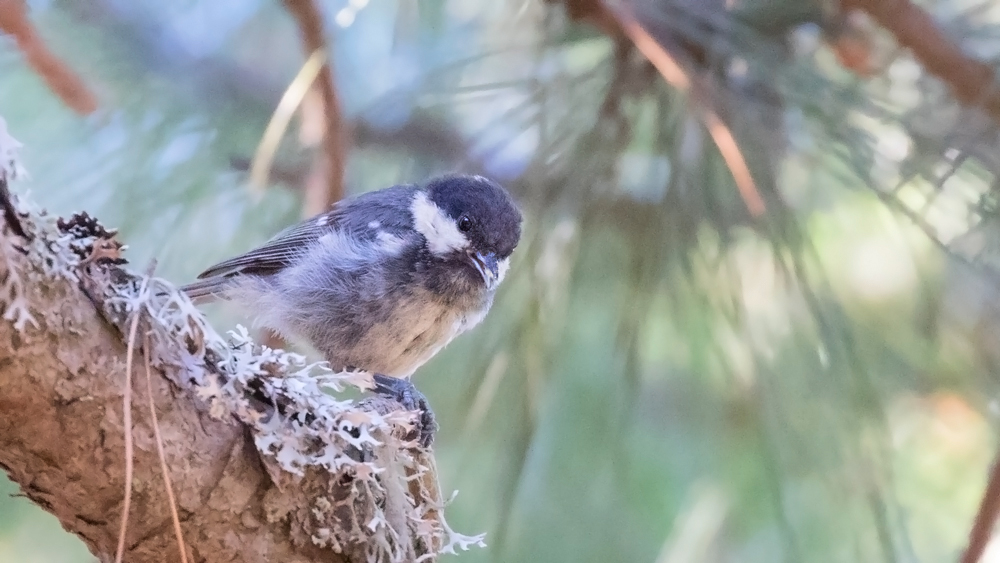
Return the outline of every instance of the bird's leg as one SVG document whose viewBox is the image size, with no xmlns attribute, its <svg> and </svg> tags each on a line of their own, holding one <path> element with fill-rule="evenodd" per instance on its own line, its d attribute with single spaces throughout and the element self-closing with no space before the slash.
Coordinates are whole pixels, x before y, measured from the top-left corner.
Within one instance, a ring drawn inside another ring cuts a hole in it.
<svg viewBox="0 0 1000 563">
<path fill-rule="evenodd" d="M 428 449 L 433 442 L 438 426 L 434 415 L 425 396 L 407 379 L 392 377 L 374 373 L 375 392 L 389 397 L 401 404 L 405 410 L 419 411 L 419 417 L 417 423 L 420 443 Z"/>
</svg>

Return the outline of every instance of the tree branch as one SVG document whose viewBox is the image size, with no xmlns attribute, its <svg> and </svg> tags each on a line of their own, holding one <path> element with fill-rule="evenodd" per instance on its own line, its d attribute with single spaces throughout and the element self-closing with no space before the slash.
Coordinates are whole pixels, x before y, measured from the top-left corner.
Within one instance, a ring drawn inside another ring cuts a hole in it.
<svg viewBox="0 0 1000 563">
<path fill-rule="evenodd" d="M 344 196 L 344 174 L 346 162 L 346 137 L 341 109 L 334 82 L 332 68 L 328 56 L 313 86 L 320 93 L 314 111 L 306 111 L 309 107 L 308 103 L 302 109 L 303 121 L 318 119 L 323 149 L 322 157 L 317 158 L 307 183 L 303 213 L 304 217 L 310 217 L 325 210 Z M 301 31 L 304 52 L 308 55 L 317 51 L 327 51 L 322 17 L 313 0 L 285 0 L 284 3 L 295 19 Z"/>
<path fill-rule="evenodd" d="M 970 532 L 968 546 L 961 559 L 961 563 L 976 563 L 982 556 L 990 539 L 991 533 L 1000 511 L 1000 459 L 996 459 L 991 470 L 987 486 L 982 498 L 981 503 Z"/>
<path fill-rule="evenodd" d="M 28 63 L 43 79 L 54 93 L 68 106 L 80 114 L 89 114 L 97 108 L 96 98 L 80 78 L 53 53 L 49 50 L 27 17 L 24 0 L 0 0 L 0 31 L 12 35 L 25 56 Z"/>
<path fill-rule="evenodd" d="M 894 35 L 899 44 L 909 49 L 925 69 L 950 85 L 957 99 L 965 105 L 982 109 L 996 120 L 1000 121 L 1000 91 L 997 87 L 994 69 L 985 63 L 973 59 L 943 33 L 930 15 L 922 8 L 907 0 L 842 0 L 842 6 L 845 10 L 858 9 L 868 14 L 883 27 Z"/>
<path fill-rule="evenodd" d="M 20 330 L 15 323 L 0 322 L 0 341 L 9 343 L 0 358 L 0 465 L 21 488 L 24 495 L 59 519 L 65 528 L 80 537 L 94 554 L 108 561 L 115 551 L 125 477 L 122 459 L 124 430 L 120 403 L 125 375 L 121 334 L 108 329 L 88 299 L 67 279 L 54 279 L 8 252 L 2 265 L 8 285 L 15 271 L 37 280 L 20 304 L 31 318 Z M 251 437 L 243 426 L 211 417 L 206 408 L 172 385 L 161 371 L 153 381 L 154 403 L 162 415 L 165 451 L 177 489 L 185 536 L 198 561 L 318 559 L 323 550 L 307 545 L 296 547 L 284 526 L 268 526 L 265 500 L 274 487 L 257 457 Z M 176 561 L 180 558 L 171 534 L 165 492 L 157 485 L 159 477 L 148 417 L 139 409 L 134 414 L 137 447 L 135 465 L 136 496 L 131 512 L 126 557 L 127 561 Z M 4 234 L 7 249 L 24 243 Z M 8 314 L 13 310 L 16 297 L 6 301 Z"/>
</svg>

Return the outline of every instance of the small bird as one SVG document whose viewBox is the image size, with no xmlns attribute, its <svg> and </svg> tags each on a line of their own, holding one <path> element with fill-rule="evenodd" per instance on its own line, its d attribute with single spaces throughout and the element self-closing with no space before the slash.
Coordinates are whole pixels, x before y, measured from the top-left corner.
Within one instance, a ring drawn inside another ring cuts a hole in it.
<svg viewBox="0 0 1000 563">
<path fill-rule="evenodd" d="M 262 246 L 211 267 L 182 290 L 198 302 L 213 298 L 232 299 L 256 313 L 258 324 L 289 338 L 302 338 L 318 350 L 334 369 L 360 369 L 375 373 L 376 390 L 394 397 L 407 409 L 421 411 L 421 441 L 429 447 L 437 425 L 425 399 L 409 381 L 409 377 L 455 337 L 480 323 L 487 313 L 521 235 L 522 215 L 513 199 L 501 185 L 481 176 L 455 174 L 434 178 L 421 185 L 400 185 L 366 193 L 338 202 L 330 210 L 284 230 Z"/>
</svg>

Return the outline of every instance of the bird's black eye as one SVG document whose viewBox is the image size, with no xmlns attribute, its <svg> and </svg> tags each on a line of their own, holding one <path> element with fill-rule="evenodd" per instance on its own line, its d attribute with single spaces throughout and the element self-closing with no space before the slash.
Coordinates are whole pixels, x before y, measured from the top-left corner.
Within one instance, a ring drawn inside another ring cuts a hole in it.
<svg viewBox="0 0 1000 563">
<path fill-rule="evenodd" d="M 457 225 L 459 230 L 463 232 L 468 232 L 472 227 L 472 220 L 466 215 L 464 215 L 459 218 Z"/>
</svg>

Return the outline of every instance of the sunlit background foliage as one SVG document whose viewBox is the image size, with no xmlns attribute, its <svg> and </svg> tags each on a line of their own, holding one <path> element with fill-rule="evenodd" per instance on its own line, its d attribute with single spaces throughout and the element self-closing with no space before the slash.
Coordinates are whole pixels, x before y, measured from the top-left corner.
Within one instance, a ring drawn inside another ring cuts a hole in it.
<svg viewBox="0 0 1000 563">
<path fill-rule="evenodd" d="M 684 55 L 694 89 L 675 90 L 630 44 L 568 17 L 567 2 L 471 0 L 411 1 L 322 0 L 336 84 L 351 131 L 346 183 L 352 194 L 455 169 L 485 173 L 508 185 L 526 210 L 526 232 L 509 277 L 485 325 L 455 342 L 415 376 L 442 423 L 437 452 L 443 487 L 461 491 L 449 509 L 451 523 L 464 533 L 486 531 L 489 548 L 461 555 L 470 562 L 953 561 L 963 549 L 995 452 L 1000 328 L 995 282 L 1000 244 L 996 186 L 999 138 L 992 118 L 957 105 L 948 88 L 872 22 L 838 20 L 837 2 L 639 0 L 630 7 L 654 37 Z M 245 168 L 279 99 L 305 60 L 297 27 L 281 3 L 271 0 L 40 0 L 27 2 L 44 39 L 96 92 L 102 109 L 83 119 L 65 107 L 25 63 L 12 41 L 0 36 L 0 112 L 19 141 L 31 180 L 17 184 L 57 214 L 85 209 L 120 229 L 132 263 L 140 268 L 156 258 L 158 274 L 182 283 L 212 263 L 263 241 L 301 215 L 301 183 L 312 156 L 289 130 L 265 191 L 251 190 Z M 0 562 L 92 561 L 80 543 L 2 480 L 0 502 Z M 992 64 L 1000 54 L 1000 9 L 991 2 L 919 1 L 969 55 Z M 704 125 L 707 112 L 720 117 L 736 137 L 766 209 L 755 218 Z M 845 60 L 844 33 L 860 34 L 859 60 Z M 222 327 L 241 321 L 237 311 L 213 310 Z"/>
</svg>

